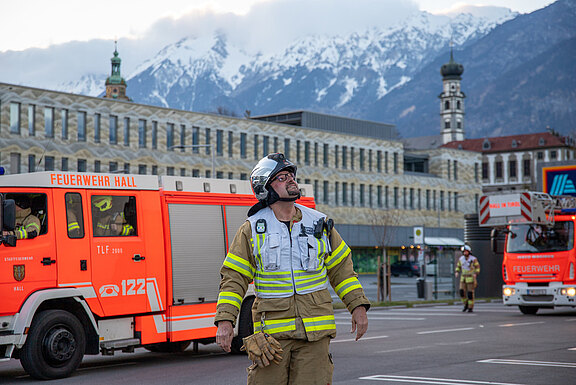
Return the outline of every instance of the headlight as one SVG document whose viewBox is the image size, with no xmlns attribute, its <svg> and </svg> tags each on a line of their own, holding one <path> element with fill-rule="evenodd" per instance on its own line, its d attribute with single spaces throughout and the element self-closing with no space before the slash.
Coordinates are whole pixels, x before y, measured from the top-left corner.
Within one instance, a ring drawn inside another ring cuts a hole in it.
<svg viewBox="0 0 576 385">
<path fill-rule="evenodd" d="M 503 294 L 506 296 L 510 296 L 515 294 L 515 289 L 507 287 L 503 289 Z"/>
<path fill-rule="evenodd" d="M 561 290 L 561 294 L 564 295 L 572 297 L 576 296 L 576 288 L 572 287 L 568 288 L 564 288 Z"/>
</svg>

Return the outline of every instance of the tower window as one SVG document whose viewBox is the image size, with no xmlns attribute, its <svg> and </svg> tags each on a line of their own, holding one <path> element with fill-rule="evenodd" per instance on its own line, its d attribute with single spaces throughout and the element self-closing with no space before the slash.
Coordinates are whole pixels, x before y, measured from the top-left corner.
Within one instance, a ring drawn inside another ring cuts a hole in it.
<svg viewBox="0 0 576 385">
<path fill-rule="evenodd" d="M 491 144 L 489 140 L 487 139 L 485 139 L 482 146 L 483 150 L 487 150 L 491 148 Z"/>
<path fill-rule="evenodd" d="M 445 121 L 445 128 L 448 129 L 449 129 L 451 125 L 450 126 L 450 121 Z"/>
<path fill-rule="evenodd" d="M 444 108 L 445 110 L 449 110 L 450 108 L 450 103 L 449 101 L 445 101 Z"/>
<path fill-rule="evenodd" d="M 456 106 L 458 107 L 456 107 L 459 111 L 461 108 L 461 102 L 459 101 L 455 102 L 457 103 Z"/>
</svg>

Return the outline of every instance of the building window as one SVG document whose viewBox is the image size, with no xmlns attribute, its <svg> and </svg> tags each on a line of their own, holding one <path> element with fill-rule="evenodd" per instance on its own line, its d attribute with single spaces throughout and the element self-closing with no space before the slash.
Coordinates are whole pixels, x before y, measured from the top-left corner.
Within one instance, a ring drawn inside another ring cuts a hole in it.
<svg viewBox="0 0 576 385">
<path fill-rule="evenodd" d="M 353 171 L 355 167 L 355 150 L 352 146 L 350 149 L 350 167 Z"/>
<path fill-rule="evenodd" d="M 382 193 L 382 186 L 378 185 L 377 188 L 377 205 L 378 207 L 382 207 L 383 206 Z"/>
<path fill-rule="evenodd" d="M 445 129 L 450 129 L 451 123 L 450 125 L 450 121 L 446 120 L 444 126 L 445 124 Z"/>
<path fill-rule="evenodd" d="M 440 199 L 439 206 L 441 211 L 444 211 L 445 209 L 444 195 L 444 191 L 440 191 Z"/>
<path fill-rule="evenodd" d="M 393 170 L 395 174 L 398 174 L 398 153 L 394 152 L 393 157 Z"/>
<path fill-rule="evenodd" d="M 433 200 L 432 198 L 433 206 L 433 210 L 436 211 L 437 207 L 436 195 L 436 190 L 433 190 Z"/>
<path fill-rule="evenodd" d="M 431 196 L 430 198 L 430 191 L 428 188 L 426 191 L 426 199 L 425 197 L 426 201 L 426 210 L 430 210 L 431 209 L 430 200 Z"/>
<path fill-rule="evenodd" d="M 223 179 L 224 177 L 223 172 L 221 171 L 217 171 L 216 174 L 216 178 L 219 179 Z"/>
<path fill-rule="evenodd" d="M 240 152 L 241 158 L 245 159 L 247 156 L 247 136 L 245 133 L 241 133 L 240 136 Z"/>
<path fill-rule="evenodd" d="M 394 187 L 393 194 L 393 206 L 396 210 L 397 209 L 399 208 L 399 204 L 398 197 L 399 189 L 398 187 Z"/>
<path fill-rule="evenodd" d="M 403 189 L 403 209 L 407 209 L 408 207 L 407 200 L 408 198 L 407 189 L 405 186 Z"/>
<path fill-rule="evenodd" d="M 339 146 L 337 145 L 335 145 L 334 158 L 335 164 L 335 168 L 338 168 L 339 166 Z"/>
<path fill-rule="evenodd" d="M 180 171 L 180 176 L 185 177 L 186 175 L 186 170 L 185 168 L 181 168 Z"/>
<path fill-rule="evenodd" d="M 269 136 L 263 136 L 263 157 L 268 155 L 270 153 L 269 148 Z"/>
<path fill-rule="evenodd" d="M 157 165 L 153 165 L 152 168 L 152 175 L 158 175 L 158 167 Z"/>
<path fill-rule="evenodd" d="M 166 142 L 167 150 L 169 151 L 173 151 L 174 143 L 174 124 L 172 123 L 167 123 L 166 136 Z"/>
<path fill-rule="evenodd" d="M 372 172 L 373 165 L 372 161 L 373 151 L 374 150 L 370 149 L 368 155 L 368 162 L 369 168 L 368 166 L 369 172 Z"/>
<path fill-rule="evenodd" d="M 181 146 L 181 152 L 185 152 L 186 140 L 186 126 L 183 124 L 181 124 L 180 127 L 180 141 L 179 145 Z"/>
<path fill-rule="evenodd" d="M 254 144 L 253 150 L 254 160 L 258 160 L 260 159 L 259 152 L 259 137 L 258 135 L 254 135 L 254 140 L 253 144 Z"/>
<path fill-rule="evenodd" d="M 174 176 L 175 171 L 174 167 L 167 167 L 167 175 L 170 176 Z"/>
<path fill-rule="evenodd" d="M 20 133 L 20 103 L 12 102 L 10 104 L 10 133 L 19 135 Z"/>
<path fill-rule="evenodd" d="M 364 171 L 365 169 L 365 149 L 360 149 L 359 160 L 360 166 L 359 164 L 360 170 Z"/>
<path fill-rule="evenodd" d="M 480 182 L 479 181 L 479 167 L 478 163 L 475 163 L 474 166 L 474 178 L 476 183 Z"/>
<path fill-rule="evenodd" d="M 337 206 L 339 203 L 339 182 L 335 182 L 334 199 L 334 204 Z"/>
<path fill-rule="evenodd" d="M 223 130 L 218 130 L 220 129 L 216 130 L 216 154 L 219 156 L 223 156 L 223 146 L 224 148 L 223 139 Z"/>
<path fill-rule="evenodd" d="M 489 140 L 487 139 L 486 138 L 483 142 L 482 149 L 485 150 L 489 150 L 491 148 L 491 144 Z"/>
<path fill-rule="evenodd" d="M 206 148 L 206 155 L 210 155 L 211 154 L 210 149 L 211 151 L 210 143 L 211 145 L 211 130 L 210 128 L 206 128 L 205 131 L 205 144 L 207 145 Z"/>
<path fill-rule="evenodd" d="M 200 170 L 198 169 L 193 169 L 192 172 L 192 177 L 199 178 L 200 176 Z"/>
<path fill-rule="evenodd" d="M 496 178 L 500 179 L 503 178 L 503 162 L 501 161 L 496 161 L 495 164 L 495 174 Z"/>
<path fill-rule="evenodd" d="M 410 188 L 409 193 L 409 207 L 412 211 L 415 207 L 414 202 L 415 199 L 414 194 L 414 188 Z"/>
<path fill-rule="evenodd" d="M 29 155 L 28 158 L 28 172 L 35 172 L 36 170 L 36 165 L 35 163 L 36 159 L 35 155 Z"/>
<path fill-rule="evenodd" d="M 323 202 L 324 204 L 328 204 L 329 202 L 329 182 L 327 181 L 323 181 Z"/>
<path fill-rule="evenodd" d="M 35 136 L 36 132 L 36 121 L 35 114 L 36 110 L 35 105 L 29 105 L 28 108 L 28 132 L 29 136 Z"/>
<path fill-rule="evenodd" d="M 100 173 L 101 171 L 101 161 L 99 160 L 95 160 L 94 163 L 94 172 L 96 173 Z"/>
<path fill-rule="evenodd" d="M 87 160 L 85 159 L 78 159 L 77 162 L 77 171 L 80 172 L 86 172 L 87 170 Z"/>
<path fill-rule="evenodd" d="M 382 172 L 382 151 L 379 150 L 378 149 L 376 158 L 377 157 L 376 161 L 377 165 L 377 172 L 380 173 Z"/>
<path fill-rule="evenodd" d="M 52 156 L 46 156 L 45 159 L 45 171 L 54 171 L 55 167 L 55 158 Z"/>
<path fill-rule="evenodd" d="M 142 175 L 146 175 L 147 173 L 147 166 L 142 164 L 138 165 L 138 174 Z"/>
<path fill-rule="evenodd" d="M 361 207 L 365 206 L 365 186 L 364 184 L 360 184 L 359 199 L 359 203 Z"/>
<path fill-rule="evenodd" d="M 296 140 L 296 163 L 299 164 L 301 163 L 300 158 L 301 160 L 301 144 L 300 140 Z"/>
<path fill-rule="evenodd" d="M 286 138 L 285 140 L 284 138 L 284 154 L 287 159 L 290 159 L 290 139 Z"/>
<path fill-rule="evenodd" d="M 458 199 L 459 197 L 458 192 L 454 192 L 454 211 L 458 212 L 459 211 L 458 204 Z"/>
<path fill-rule="evenodd" d="M 152 121 L 151 143 L 152 149 L 157 149 L 158 141 L 158 122 L 156 121 Z"/>
<path fill-rule="evenodd" d="M 458 162 L 459 161 L 455 160 L 453 162 L 453 174 L 454 180 L 458 180 Z"/>
<path fill-rule="evenodd" d="M 246 173 L 241 173 L 240 176 L 240 180 L 247 180 L 248 178 L 248 174 Z"/>
<path fill-rule="evenodd" d="M 517 161 L 515 160 L 509 160 L 509 177 L 512 178 L 516 178 L 517 176 Z"/>
<path fill-rule="evenodd" d="M 21 173 L 21 154 L 17 153 L 10 153 L 10 173 L 13 174 L 17 174 Z"/>
<path fill-rule="evenodd" d="M 304 144 L 304 161 L 305 165 L 310 165 L 310 143 L 309 141 L 305 141 Z"/>
<path fill-rule="evenodd" d="M 343 205 L 347 205 L 348 201 L 348 183 L 346 182 L 342 182 L 342 203 Z"/>
<path fill-rule="evenodd" d="M 44 108 L 45 132 L 45 136 L 49 138 L 53 138 L 54 136 L 54 109 L 49 107 Z"/>
<path fill-rule="evenodd" d="M 146 120 L 142 119 L 138 119 L 138 144 L 139 148 L 146 148 L 147 144 L 147 133 Z"/>
<path fill-rule="evenodd" d="M 389 208 L 389 187 L 387 186 L 385 186 L 384 195 L 384 202 L 385 208 Z"/>
<path fill-rule="evenodd" d="M 113 115 L 111 117 L 110 115 L 109 139 L 109 143 L 112 144 L 117 144 L 118 123 L 118 117 Z"/>
<path fill-rule="evenodd" d="M 274 153 L 278 153 L 279 151 L 279 142 L 278 137 L 274 137 L 273 142 Z"/>
<path fill-rule="evenodd" d="M 557 157 L 557 152 L 556 150 L 552 150 L 550 153 L 550 158 L 552 159 L 556 159 Z"/>
<path fill-rule="evenodd" d="M 94 142 L 96 143 L 100 143 L 101 139 L 101 114 L 97 113 L 94 116 Z"/>
<path fill-rule="evenodd" d="M 68 171 L 69 167 L 69 159 L 67 157 L 63 157 L 61 160 L 61 171 Z"/>
<path fill-rule="evenodd" d="M 78 129 L 78 141 L 86 141 L 86 112 L 80 111 L 77 115 L 78 123 L 77 121 Z"/>
<path fill-rule="evenodd" d="M 531 175 L 531 160 L 529 159 L 524 159 L 523 162 L 523 176 L 526 177 L 530 177 Z"/>
<path fill-rule="evenodd" d="M 388 167 L 388 154 L 387 150 L 384 154 L 384 167 L 385 173 L 388 173 L 389 168 Z"/>
<path fill-rule="evenodd" d="M 318 163 L 319 153 L 319 144 L 315 142 L 314 145 L 314 166 L 318 166 L 319 162 Z"/>
<path fill-rule="evenodd" d="M 62 127 L 61 136 L 63 140 L 67 140 L 68 138 L 68 110 L 64 109 L 62 110 L 61 111 L 61 123 Z"/>
<path fill-rule="evenodd" d="M 233 157 L 234 141 L 234 133 L 231 131 L 229 131 L 228 134 L 228 157 L 231 158 Z M 230 179 L 232 179 L 231 177 Z"/>
<path fill-rule="evenodd" d="M 233 173 L 232 172 L 228 172 L 228 179 L 233 179 Z"/>
<path fill-rule="evenodd" d="M 449 160 L 447 160 L 447 177 L 449 181 L 451 177 L 451 161 Z"/>
<path fill-rule="evenodd" d="M 129 147 L 130 145 L 130 118 L 126 117 L 124 119 L 124 146 Z"/>
<path fill-rule="evenodd" d="M 114 173 L 118 171 L 118 163 L 116 162 L 109 162 L 109 171 L 110 173 Z"/>
<path fill-rule="evenodd" d="M 192 151 L 193 153 L 197 154 L 199 153 L 199 149 L 198 145 L 200 144 L 200 128 L 198 127 L 193 127 L 192 130 L 192 146 L 193 144 Z"/>
<path fill-rule="evenodd" d="M 488 180 L 489 178 L 489 163 L 487 162 L 483 162 L 482 165 L 482 179 L 484 180 Z"/>
<path fill-rule="evenodd" d="M 544 153 L 542 151 L 538 151 L 537 154 L 537 159 L 539 160 L 543 160 L 544 158 Z"/>
<path fill-rule="evenodd" d="M 445 101 L 444 109 L 447 110 L 451 109 L 450 108 L 450 103 L 449 101 Z"/>
<path fill-rule="evenodd" d="M 125 174 L 129 174 L 131 173 L 130 164 L 131 163 L 124 163 L 124 168 L 123 173 Z"/>
<path fill-rule="evenodd" d="M 342 168 L 345 169 L 347 168 L 347 153 L 348 151 L 347 146 L 342 146 Z"/>
</svg>

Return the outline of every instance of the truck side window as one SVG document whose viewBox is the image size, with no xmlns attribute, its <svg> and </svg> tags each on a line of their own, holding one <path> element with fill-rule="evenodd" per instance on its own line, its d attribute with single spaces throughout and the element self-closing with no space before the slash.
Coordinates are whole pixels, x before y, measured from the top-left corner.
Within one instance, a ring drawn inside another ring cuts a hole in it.
<svg viewBox="0 0 576 385">
<path fill-rule="evenodd" d="M 76 193 L 66 193 L 65 196 L 66 208 L 67 228 L 68 236 L 75 239 L 84 237 L 84 225 L 82 209 L 82 199 L 80 194 Z"/>
<path fill-rule="evenodd" d="M 91 197 L 91 205 L 93 232 L 95 237 L 126 236 L 137 236 L 136 198 L 132 196 L 95 195 Z"/>
<path fill-rule="evenodd" d="M 19 239 L 32 239 L 36 237 L 47 233 L 47 202 L 46 194 L 36 193 L 10 193 L 6 195 L 6 199 L 14 199 L 16 207 L 16 227 L 13 234 Z"/>
</svg>

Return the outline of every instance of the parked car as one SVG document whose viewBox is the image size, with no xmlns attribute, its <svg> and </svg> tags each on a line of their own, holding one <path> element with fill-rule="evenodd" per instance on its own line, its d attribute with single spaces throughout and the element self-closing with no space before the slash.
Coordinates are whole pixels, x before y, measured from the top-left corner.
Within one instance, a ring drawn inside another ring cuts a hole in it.
<svg viewBox="0 0 576 385">
<path fill-rule="evenodd" d="M 406 275 L 409 277 L 416 276 L 420 276 L 420 269 L 417 263 L 412 262 L 408 261 L 399 261 L 391 264 L 391 274 L 396 277 L 400 275 Z"/>
</svg>

